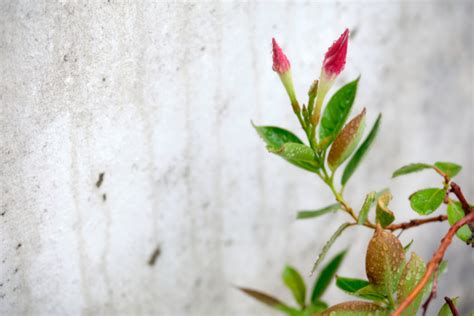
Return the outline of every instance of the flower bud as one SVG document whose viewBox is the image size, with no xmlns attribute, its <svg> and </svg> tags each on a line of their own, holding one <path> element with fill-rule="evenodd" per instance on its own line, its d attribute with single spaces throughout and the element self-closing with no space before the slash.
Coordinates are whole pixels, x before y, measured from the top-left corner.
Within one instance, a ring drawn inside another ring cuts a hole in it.
<svg viewBox="0 0 474 316">
<path fill-rule="evenodd" d="M 296 99 L 292 78 L 291 72 L 291 68 L 290 63 L 287 57 L 283 52 L 274 38 L 272 40 L 273 64 L 272 69 L 278 74 L 286 90 L 291 102 L 294 112 L 297 113 L 300 111 L 299 105 Z"/>
<path fill-rule="evenodd" d="M 290 63 L 286 55 L 285 55 L 280 47 L 274 38 L 272 38 L 273 63 L 273 65 L 272 69 L 280 75 L 281 75 L 289 71 L 290 71 Z"/>
<path fill-rule="evenodd" d="M 325 97 L 334 82 L 335 78 L 341 73 L 344 68 L 346 60 L 347 51 L 349 34 L 349 30 L 347 29 L 341 35 L 326 52 L 322 67 L 319 81 L 318 94 L 315 111 L 312 114 L 311 120 L 313 125 L 315 125 L 319 122 L 321 109 Z"/>
<path fill-rule="evenodd" d="M 325 58 L 323 62 L 322 72 L 327 79 L 332 80 L 341 73 L 344 68 L 346 61 L 349 34 L 349 30 L 347 28 L 342 35 L 338 38 L 328 50 L 325 55 Z"/>
</svg>

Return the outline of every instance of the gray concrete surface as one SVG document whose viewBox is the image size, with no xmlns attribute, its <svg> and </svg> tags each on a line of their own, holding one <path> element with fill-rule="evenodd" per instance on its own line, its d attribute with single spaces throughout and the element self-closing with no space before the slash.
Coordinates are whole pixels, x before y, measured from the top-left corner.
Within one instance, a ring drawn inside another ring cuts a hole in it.
<svg viewBox="0 0 474 316">
<path fill-rule="evenodd" d="M 323 206 L 332 201 L 329 192 L 315 178 L 268 154 L 249 123 L 252 118 L 257 124 L 275 124 L 296 130 L 297 125 L 276 75 L 271 71 L 270 38 L 276 36 L 292 61 L 297 92 L 303 97 L 310 82 L 318 75 L 322 57 L 329 44 L 347 27 L 353 30 L 346 69 L 337 82 L 337 86 L 362 74 L 356 109 L 367 106 L 369 123 L 381 112 L 385 114 L 378 142 L 347 188 L 348 200 L 358 207 L 366 192 L 389 186 L 396 195 L 392 206 L 402 220 L 413 217 L 406 198 L 413 190 L 439 184 L 439 178 L 429 173 L 390 181 L 391 170 L 411 161 L 451 160 L 465 165 L 458 181 L 473 201 L 473 3 L 469 1 L 436 2 L 420 1 L 322 2 L 250 2 L 72 1 L 2 1 L 0 5 L 0 149 L 1 210 L 0 225 L 0 314 L 13 315 L 273 315 L 271 311 L 237 292 L 232 285 L 244 285 L 262 289 L 288 301 L 292 298 L 278 277 L 285 262 L 297 266 L 306 276 L 320 248 L 346 215 L 332 215 L 312 221 L 295 222 L 295 210 Z M 463 312 L 474 311 L 473 254 L 457 240 L 447 254 L 451 268 L 441 280 L 439 297 L 459 295 Z M 363 253 L 371 232 L 361 228 L 347 232 L 332 252 L 350 246 L 350 253 L 340 275 L 363 277 Z M 405 232 L 401 238 L 405 243 L 416 236 L 413 248 L 427 261 L 447 226 L 434 223 L 428 230 Z M 326 297 L 332 304 L 349 298 L 332 287 Z M 156 248 L 162 250 L 154 265 L 147 264 Z M 96 186 L 100 173 L 105 173 L 101 186 Z M 439 299 L 430 312 L 434 315 Z"/>
</svg>

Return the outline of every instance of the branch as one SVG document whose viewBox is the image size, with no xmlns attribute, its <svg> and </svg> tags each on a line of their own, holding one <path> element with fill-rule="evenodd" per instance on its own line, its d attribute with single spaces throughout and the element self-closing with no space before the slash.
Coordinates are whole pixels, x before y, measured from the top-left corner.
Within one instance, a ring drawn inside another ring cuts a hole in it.
<svg viewBox="0 0 474 316">
<path fill-rule="evenodd" d="M 413 219 L 408 222 L 396 224 L 392 224 L 384 228 L 393 231 L 400 229 L 404 230 L 407 229 L 418 226 L 428 223 L 433 222 L 441 222 L 447 220 L 448 217 L 445 215 L 440 215 L 435 217 L 423 219 Z"/>
<path fill-rule="evenodd" d="M 446 297 L 444 298 L 450 309 L 452 314 L 454 315 L 452 316 L 459 316 L 459 313 L 456 308 L 453 302 L 449 297 Z"/>
<path fill-rule="evenodd" d="M 451 182 L 451 192 L 454 193 L 459 200 L 466 216 L 468 214 L 471 212 L 471 208 L 469 204 L 465 198 L 460 187 L 455 183 L 453 182 Z"/>
<path fill-rule="evenodd" d="M 433 274 L 433 282 L 432 289 L 429 296 L 423 305 L 422 304 L 423 311 L 422 315 L 425 316 L 427 312 L 430 302 L 435 298 L 436 298 L 437 293 L 438 275 L 438 270 L 437 268 Z"/>
<path fill-rule="evenodd" d="M 428 282 L 431 276 L 438 268 L 439 264 L 441 261 L 454 236 L 459 229 L 466 224 L 474 221 L 474 212 L 471 212 L 453 225 L 448 231 L 444 238 L 442 239 L 440 244 L 429 263 L 428 263 L 426 271 L 422 278 L 415 288 L 411 292 L 407 297 L 398 307 L 392 316 L 400 316 L 403 311 L 411 304 L 420 293 Z"/>
</svg>

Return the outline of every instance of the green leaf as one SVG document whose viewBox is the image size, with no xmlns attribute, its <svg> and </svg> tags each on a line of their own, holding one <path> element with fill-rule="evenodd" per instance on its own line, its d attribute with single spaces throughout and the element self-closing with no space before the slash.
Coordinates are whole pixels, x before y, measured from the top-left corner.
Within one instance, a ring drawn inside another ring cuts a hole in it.
<svg viewBox="0 0 474 316">
<path fill-rule="evenodd" d="M 333 171 L 339 166 L 353 153 L 360 141 L 365 127 L 365 115 L 366 111 L 364 107 L 361 113 L 354 117 L 342 130 L 338 135 L 335 140 L 329 152 L 328 159 L 327 159 L 329 168 Z"/>
<path fill-rule="evenodd" d="M 366 280 L 359 279 L 355 278 L 348 278 L 344 277 L 336 276 L 336 286 L 342 290 L 349 293 L 355 293 L 359 290 L 369 285 L 370 283 Z"/>
<path fill-rule="evenodd" d="M 303 144 L 297 143 L 293 143 L 289 142 L 282 145 L 280 148 L 276 149 L 272 147 L 269 147 L 268 150 L 273 153 L 278 155 L 287 160 L 292 160 L 309 163 L 319 168 L 319 164 L 315 160 L 315 154 L 313 150 L 309 147 Z"/>
<path fill-rule="evenodd" d="M 321 316 L 366 316 L 370 315 L 375 316 L 387 316 L 391 313 L 383 307 L 378 304 L 370 302 L 358 301 L 348 301 L 332 306 L 321 314 Z"/>
<path fill-rule="evenodd" d="M 288 306 L 279 300 L 269 295 L 259 291 L 253 289 L 241 287 L 238 287 L 239 291 L 240 290 L 249 296 L 264 304 L 274 308 L 292 316 L 296 316 L 299 315 L 299 311 L 293 308 Z"/>
<path fill-rule="evenodd" d="M 426 270 L 425 264 L 421 258 L 413 252 L 410 259 L 407 263 L 404 268 L 399 281 L 397 289 L 397 300 L 399 304 L 405 300 L 410 293 L 415 287 L 421 279 L 424 274 Z M 423 293 L 420 293 L 415 299 L 405 310 L 402 314 L 406 316 L 415 315 L 421 303 L 423 297 Z"/>
<path fill-rule="evenodd" d="M 445 260 L 444 260 L 442 261 L 441 261 L 438 267 L 438 277 L 442 275 L 446 271 L 448 264 L 449 263 Z"/>
<path fill-rule="evenodd" d="M 402 167 L 398 169 L 392 174 L 392 178 L 407 174 L 421 171 L 421 170 L 433 168 L 433 166 L 428 164 L 422 163 L 413 163 Z"/>
<path fill-rule="evenodd" d="M 377 135 L 380 126 L 381 120 L 381 114 L 379 114 L 370 132 L 363 142 L 356 151 L 355 153 L 349 161 L 344 170 L 343 174 L 341 178 L 341 184 L 344 186 L 355 171 L 373 143 L 374 140 Z"/>
<path fill-rule="evenodd" d="M 370 209 L 372 205 L 375 200 L 376 192 L 369 192 L 371 193 L 367 194 L 366 198 L 359 213 L 358 218 L 358 224 L 362 225 L 366 222 L 368 215 Z"/>
<path fill-rule="evenodd" d="M 386 302 L 386 298 L 383 294 L 379 293 L 375 286 L 371 284 L 368 285 L 360 289 L 353 294 L 355 296 L 373 301 Z"/>
<path fill-rule="evenodd" d="M 459 201 L 453 202 L 455 201 L 450 201 L 447 208 L 448 221 L 451 226 L 455 224 L 458 221 L 462 219 L 465 215 L 461 205 Z M 471 238 L 472 234 L 471 230 L 470 230 L 468 225 L 467 224 L 463 226 L 456 233 L 457 237 L 464 241 L 466 241 Z"/>
<path fill-rule="evenodd" d="M 347 84 L 338 90 L 330 99 L 323 113 L 319 130 L 319 140 L 329 139 L 325 143 L 325 147 L 321 149 L 327 148 L 337 136 L 344 125 L 350 113 L 356 95 L 359 78 Z"/>
<path fill-rule="evenodd" d="M 434 165 L 444 173 L 450 178 L 452 178 L 458 174 L 461 170 L 462 168 L 463 167 L 459 165 L 454 163 L 448 162 L 436 162 Z"/>
<path fill-rule="evenodd" d="M 376 221 L 378 224 L 379 222 L 382 227 L 386 227 L 387 226 L 393 222 L 395 218 L 393 212 L 389 209 L 388 208 L 388 204 L 392 197 L 391 192 L 387 191 L 379 197 L 377 201 L 376 212 Z"/>
<path fill-rule="evenodd" d="M 301 276 L 296 269 L 290 266 L 286 266 L 283 271 L 282 276 L 283 280 L 286 285 L 291 291 L 297 303 L 302 307 L 305 305 L 306 287 L 304 282 Z"/>
<path fill-rule="evenodd" d="M 368 281 L 360 279 L 352 278 L 348 278 L 336 276 L 336 286 L 345 292 L 349 294 L 357 297 L 375 301 L 382 302 L 386 302 L 385 296 L 377 291 Z"/>
<path fill-rule="evenodd" d="M 282 128 L 274 126 L 258 126 L 252 123 L 253 127 L 254 127 L 259 135 L 266 144 L 266 145 L 271 147 L 277 149 L 286 143 L 290 142 L 303 144 L 303 142 L 294 134 L 292 132 Z"/>
<path fill-rule="evenodd" d="M 414 193 L 409 197 L 411 206 L 414 211 L 421 215 L 428 215 L 435 211 L 442 203 L 444 199 L 445 195 L 445 190 L 441 188 L 430 188 L 426 189 L 420 190 Z"/>
<path fill-rule="evenodd" d="M 412 239 L 407 245 L 403 247 L 404 249 L 405 254 L 408 252 L 414 240 Z"/>
<path fill-rule="evenodd" d="M 438 314 L 438 316 L 451 316 L 453 315 L 449 306 L 448 303 L 444 303 L 440 310 Z M 453 302 L 454 306 L 456 306 L 458 299 L 458 297 L 454 297 L 456 298 L 451 298 L 452 302 Z"/>
<path fill-rule="evenodd" d="M 312 293 L 311 298 L 311 302 L 316 303 L 323 294 L 329 285 L 338 269 L 344 258 L 347 252 L 346 249 L 338 254 L 323 268 L 315 282 Z"/>
<path fill-rule="evenodd" d="M 318 301 L 314 303 L 312 303 L 304 309 L 303 316 L 314 316 L 315 313 L 318 313 L 323 311 L 327 309 L 328 308 L 328 304 L 322 301 Z"/>
<path fill-rule="evenodd" d="M 277 151 L 282 148 L 283 145 L 287 143 L 292 143 L 303 144 L 303 142 L 295 135 L 291 132 L 285 129 L 279 127 L 271 126 L 257 126 L 252 123 L 253 126 L 256 130 L 259 135 L 266 144 L 269 151 Z M 301 168 L 315 173 L 318 169 L 314 164 L 299 160 L 293 159 L 288 158 L 287 161 Z"/>
<path fill-rule="evenodd" d="M 325 257 L 330 248 L 335 241 L 342 233 L 347 227 L 351 226 L 351 224 L 349 223 L 343 223 L 343 224 L 339 226 L 339 227 L 326 243 L 322 250 L 313 266 L 311 273 L 315 273 L 314 272 Z"/>
<path fill-rule="evenodd" d="M 340 205 L 339 203 L 335 203 L 321 209 L 315 210 L 306 210 L 298 211 L 297 215 L 297 219 L 305 219 L 317 217 L 321 216 L 328 213 L 336 211 L 340 209 Z"/>
<path fill-rule="evenodd" d="M 379 304 L 371 302 L 357 301 L 348 301 L 332 306 L 326 310 L 320 315 L 325 316 L 366 316 L 370 315 L 377 316 L 386 316 L 391 315 L 389 311 Z"/>
</svg>

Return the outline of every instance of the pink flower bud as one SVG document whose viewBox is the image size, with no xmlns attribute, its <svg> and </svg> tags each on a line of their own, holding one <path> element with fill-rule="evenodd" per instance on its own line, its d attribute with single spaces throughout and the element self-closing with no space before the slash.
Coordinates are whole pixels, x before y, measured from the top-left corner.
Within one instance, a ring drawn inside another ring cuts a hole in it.
<svg viewBox="0 0 474 316">
<path fill-rule="evenodd" d="M 290 63 L 280 47 L 279 46 L 274 38 L 272 38 L 273 61 L 273 65 L 272 69 L 280 75 L 290 70 Z"/>
<path fill-rule="evenodd" d="M 323 70 L 326 75 L 330 78 L 335 78 L 344 68 L 346 60 L 347 51 L 348 43 L 349 31 L 346 27 L 346 30 L 341 35 L 338 40 L 335 41 L 331 47 L 330 47 L 325 55 L 325 58 L 323 62 Z"/>
</svg>

